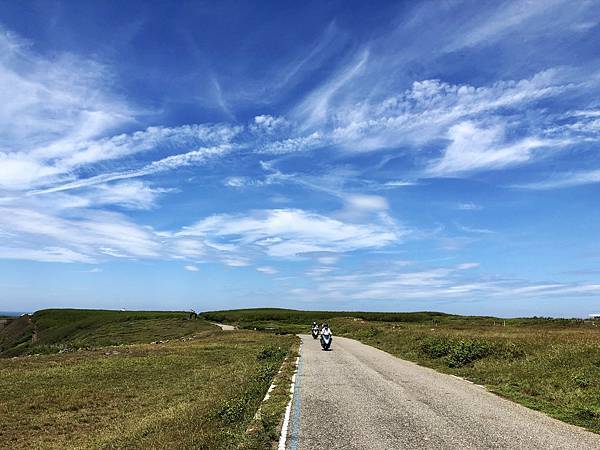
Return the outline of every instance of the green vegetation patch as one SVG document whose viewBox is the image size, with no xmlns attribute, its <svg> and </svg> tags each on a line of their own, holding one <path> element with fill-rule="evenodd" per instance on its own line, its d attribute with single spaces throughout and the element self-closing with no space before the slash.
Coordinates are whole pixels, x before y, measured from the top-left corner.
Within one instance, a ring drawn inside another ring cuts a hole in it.
<svg viewBox="0 0 600 450">
<path fill-rule="evenodd" d="M 24 316 L 14 321 L 0 332 L 0 356 L 12 356 L 25 354 L 65 352 L 83 348 L 93 348 L 105 346 L 138 343 L 148 343 L 153 341 L 174 339 L 212 330 L 214 326 L 204 320 L 188 320 L 189 313 L 179 312 L 154 312 L 54 309 L 37 311 L 32 317 Z"/>
<path fill-rule="evenodd" d="M 33 328 L 29 316 L 23 316 L 16 319 L 12 320 L 4 327 L 0 331 L 0 356 L 14 356 L 26 352 L 30 345 L 31 345 L 33 333 Z"/>
<path fill-rule="evenodd" d="M 313 321 L 322 322 L 341 317 L 351 317 L 374 321 L 402 321 L 407 322 L 438 321 L 447 320 L 457 316 L 443 313 L 431 312 L 397 313 L 364 312 L 318 311 L 308 311 L 274 308 L 255 308 L 251 309 L 229 310 L 205 312 L 200 315 L 210 321 L 233 324 L 243 329 L 251 329 L 259 331 L 272 332 L 278 334 L 293 334 L 305 332 Z"/>
<path fill-rule="evenodd" d="M 248 332 L 224 332 L 217 330 L 206 333 L 196 339 L 183 339 L 161 344 L 130 345 L 69 353 L 5 359 L 0 368 L 0 443 L 11 448 L 253 448 L 246 429 L 295 338 Z"/>
</svg>

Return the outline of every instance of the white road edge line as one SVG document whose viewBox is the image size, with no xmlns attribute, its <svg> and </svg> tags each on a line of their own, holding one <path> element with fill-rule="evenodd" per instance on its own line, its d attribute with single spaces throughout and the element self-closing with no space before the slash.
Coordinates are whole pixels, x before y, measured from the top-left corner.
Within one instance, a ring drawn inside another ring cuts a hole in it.
<svg viewBox="0 0 600 450">
<path fill-rule="evenodd" d="M 276 386 L 275 381 L 273 381 L 270 386 L 254 416 L 254 419 L 259 419 L 261 412 L 262 404 L 267 401 L 270 397 L 270 395 L 273 390 Z M 287 357 L 283 362 L 280 369 L 279 368 L 278 374 L 282 373 L 282 368 L 286 361 L 287 361 Z"/>
<path fill-rule="evenodd" d="M 450 376 L 455 378 L 466 382 L 470 384 L 475 384 L 475 383 L 469 380 L 462 377 L 451 374 L 450 375 Z"/>
<path fill-rule="evenodd" d="M 450 375 L 450 376 L 455 378 L 466 382 L 474 385 L 483 389 L 487 389 L 485 386 L 481 385 L 469 380 L 462 377 L 451 374 Z"/>
<path fill-rule="evenodd" d="M 291 410 L 294 394 L 296 379 L 296 375 L 298 368 L 299 361 L 300 357 L 297 357 L 295 363 L 295 372 L 292 377 L 290 389 L 290 399 L 286 407 L 285 414 L 278 445 L 278 450 L 285 450 L 290 418 Z M 301 345 L 299 351 L 301 351 Z"/>
</svg>

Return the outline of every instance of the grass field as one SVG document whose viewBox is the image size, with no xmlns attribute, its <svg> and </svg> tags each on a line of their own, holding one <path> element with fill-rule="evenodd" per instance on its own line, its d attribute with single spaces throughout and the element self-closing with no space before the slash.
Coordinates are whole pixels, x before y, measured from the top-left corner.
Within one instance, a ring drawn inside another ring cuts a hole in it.
<svg viewBox="0 0 600 450">
<path fill-rule="evenodd" d="M 266 391 L 295 338 L 250 332 L 228 332 L 205 330 L 195 337 L 181 339 L 162 344 L 147 344 L 112 347 L 61 354 L 5 359 L 0 368 L 0 447 L 7 448 L 237 448 L 269 448 L 273 432 L 273 425 L 250 434 L 245 432 Z"/>
<path fill-rule="evenodd" d="M 280 333 L 299 333 L 306 330 L 306 324 L 310 324 L 314 321 L 321 322 L 338 317 L 358 317 L 373 321 L 388 321 L 401 320 L 405 322 L 414 322 L 419 323 L 433 320 L 442 321 L 463 320 L 462 316 L 453 316 L 448 314 L 433 312 L 399 313 L 361 312 L 304 311 L 274 308 L 257 308 L 255 309 L 246 309 L 205 312 L 200 315 L 209 321 L 228 323 L 243 328 Z"/>
<path fill-rule="evenodd" d="M 0 356 L 14 356 L 23 354 L 54 353 L 82 348 L 92 348 L 104 346 L 137 343 L 148 343 L 153 341 L 177 338 L 208 329 L 210 325 L 205 320 L 187 320 L 189 316 L 186 312 L 155 312 L 55 309 L 37 311 L 33 316 L 24 316 L 14 320 L 0 332 Z"/>
<path fill-rule="evenodd" d="M 567 422 L 585 427 L 600 434 L 600 323 L 575 319 L 526 318 L 506 320 L 490 317 L 472 317 L 445 315 L 434 313 L 338 313 L 291 311 L 276 309 L 206 312 L 204 317 L 236 324 L 241 327 L 263 329 L 276 333 L 297 332 L 308 333 L 313 320 L 318 322 L 329 321 L 334 334 L 354 338 L 392 354 L 444 372 L 460 376 L 485 386 L 493 392 Z"/>
<path fill-rule="evenodd" d="M 600 433 L 600 328 L 589 321 L 539 318 L 505 320 L 489 317 L 468 317 L 434 313 L 341 313 L 262 309 L 203 313 L 201 320 L 188 320 L 185 312 L 129 312 L 69 310 L 48 310 L 13 320 L 0 334 L 5 359 L 0 360 L 0 448 L 227 448 L 248 449 L 269 448 L 277 437 L 278 426 L 289 395 L 288 381 L 293 372 L 293 357 L 297 340 L 292 333 L 308 333 L 312 321 L 329 321 L 335 334 L 355 338 L 400 357 L 483 384 L 496 393 L 563 420 Z M 235 324 L 242 328 L 264 330 L 270 333 L 248 331 L 222 332 L 205 319 Z M 274 376 L 277 385 L 257 420 L 253 417 Z"/>
</svg>

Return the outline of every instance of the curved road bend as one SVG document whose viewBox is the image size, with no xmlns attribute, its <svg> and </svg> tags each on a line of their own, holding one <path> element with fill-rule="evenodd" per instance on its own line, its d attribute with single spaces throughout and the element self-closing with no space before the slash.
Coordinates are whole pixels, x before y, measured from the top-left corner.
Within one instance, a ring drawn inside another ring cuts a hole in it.
<svg viewBox="0 0 600 450">
<path fill-rule="evenodd" d="M 236 329 L 235 326 L 224 324 L 213 322 L 210 323 L 212 324 L 219 327 L 224 331 L 233 331 Z"/>
<path fill-rule="evenodd" d="M 337 449 L 487 449 L 491 448 L 514 449 L 600 449 L 600 436 L 557 420 L 489 393 L 483 388 L 465 381 L 394 357 L 384 352 L 350 339 L 334 337 L 332 351 L 322 351 L 318 342 L 309 335 L 301 335 L 303 343 L 299 380 L 296 390 L 287 446 L 290 450 Z"/>
</svg>

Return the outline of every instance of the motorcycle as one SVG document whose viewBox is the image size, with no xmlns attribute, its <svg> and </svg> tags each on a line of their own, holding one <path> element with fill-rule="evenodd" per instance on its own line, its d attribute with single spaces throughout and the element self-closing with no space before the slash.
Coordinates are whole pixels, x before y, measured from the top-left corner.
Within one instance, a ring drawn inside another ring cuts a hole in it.
<svg viewBox="0 0 600 450">
<path fill-rule="evenodd" d="M 323 350 L 329 350 L 331 346 L 332 342 L 332 335 L 329 333 L 325 334 L 321 334 L 321 338 L 320 340 L 321 346 Z"/>
<path fill-rule="evenodd" d="M 318 327 L 314 327 L 311 332 L 313 339 L 317 339 L 319 335 L 319 329 Z"/>
</svg>

